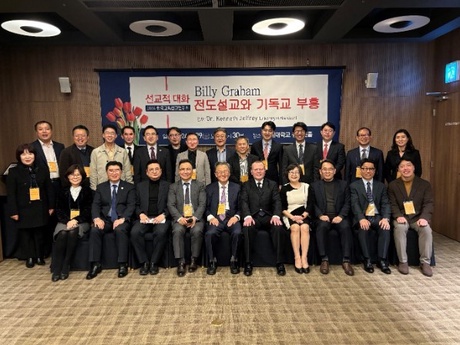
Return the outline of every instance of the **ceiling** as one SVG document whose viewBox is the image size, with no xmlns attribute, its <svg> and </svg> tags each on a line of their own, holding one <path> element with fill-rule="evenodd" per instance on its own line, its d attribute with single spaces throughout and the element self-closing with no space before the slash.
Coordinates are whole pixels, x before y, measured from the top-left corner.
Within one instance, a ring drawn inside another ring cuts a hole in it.
<svg viewBox="0 0 460 345">
<path fill-rule="evenodd" d="M 34 38 L 13 34 L 0 28 L 0 45 L 83 45 L 214 44 L 322 43 L 373 42 L 419 42 L 432 40 L 460 27 L 460 0 L 180 0 L 1 0 L 0 5 L 0 23 L 11 19 L 30 19 L 44 21 L 58 27 L 62 31 L 59 36 L 47 38 Z M 263 16 L 281 15 L 288 16 L 293 14 L 307 19 L 304 29 L 294 34 L 275 37 L 261 36 L 250 29 L 257 19 Z M 380 21 L 394 16 L 421 15 L 431 18 L 429 24 L 418 29 L 404 32 L 391 33 L 379 33 L 373 30 L 373 26 Z M 182 32 L 177 35 L 168 37 L 154 37 L 137 34 L 129 29 L 130 23 L 142 20 L 164 20 L 176 23 L 182 27 Z"/>
</svg>

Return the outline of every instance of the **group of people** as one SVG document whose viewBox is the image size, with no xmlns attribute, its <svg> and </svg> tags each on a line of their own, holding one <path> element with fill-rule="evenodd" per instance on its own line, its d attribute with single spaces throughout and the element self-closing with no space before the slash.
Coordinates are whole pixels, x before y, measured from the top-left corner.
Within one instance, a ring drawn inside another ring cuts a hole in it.
<svg viewBox="0 0 460 345">
<path fill-rule="evenodd" d="M 230 234 L 231 244 L 230 272 L 238 275 L 241 266 L 246 277 L 253 273 L 253 254 L 258 230 L 269 232 L 276 254 L 276 273 L 285 276 L 285 245 L 289 233 L 294 255 L 294 270 L 300 274 L 309 273 L 308 251 L 311 231 L 315 231 L 317 248 L 321 258 L 320 273 L 329 274 L 328 232 L 333 229 L 338 232 L 343 256 L 342 270 L 348 275 L 354 275 L 351 259 L 353 231 L 357 231 L 362 254 L 364 271 L 374 272 L 369 238 L 372 230 L 378 235 L 378 269 L 389 275 L 388 252 L 392 227 L 399 261 L 398 272 L 408 274 L 406 247 L 407 232 L 412 227 L 419 235 L 420 267 L 424 275 L 431 276 L 432 234 L 430 223 L 433 210 L 433 201 L 430 183 L 420 178 L 422 170 L 420 154 L 414 147 L 409 133 L 402 128 L 395 133 L 391 149 L 384 160 L 382 151 L 371 146 L 371 129 L 362 126 L 356 133 L 357 147 L 345 153 L 344 145 L 334 140 L 335 126 L 328 122 L 321 126 L 322 141 L 315 144 L 306 141 L 307 125 L 299 121 L 291 128 L 296 142 L 284 146 L 273 139 L 277 125 L 270 120 L 261 125 L 261 139 L 250 146 L 247 136 L 237 137 L 234 148 L 227 145 L 227 134 L 225 128 L 216 128 L 214 132 L 215 147 L 204 152 L 198 149 L 199 137 L 194 133 L 187 133 L 183 144 L 181 130 L 176 127 L 168 128 L 169 146 L 159 147 L 157 129 L 149 124 L 143 131 L 145 146 L 134 146 L 134 129 L 128 126 L 122 129 L 123 147 L 116 144 L 117 128 L 109 124 L 102 128 L 103 144 L 96 148 L 88 146 L 89 130 L 83 125 L 74 126 L 72 133 L 74 143 L 67 148 L 52 139 L 52 124 L 42 120 L 35 125 L 37 140 L 30 144 L 22 144 L 16 149 L 17 166 L 10 169 L 7 179 L 8 211 L 18 228 L 20 251 L 18 257 L 26 260 L 26 267 L 45 264 L 45 243 L 51 226 L 54 243 L 51 281 L 67 280 L 78 239 L 89 231 L 90 270 L 85 278 L 93 279 L 102 271 L 103 235 L 114 232 L 119 265 L 118 278 L 128 275 L 128 253 L 130 241 L 140 265 L 140 275 L 156 274 L 171 230 L 178 277 L 197 270 L 204 238 L 208 261 L 207 274 L 212 275 L 217 271 L 216 249 L 218 240 L 224 230 Z M 147 232 L 153 232 L 154 246 L 151 258 L 146 255 L 145 236 Z M 190 232 L 191 248 L 185 248 L 185 235 Z M 244 250 L 244 262 L 239 262 L 239 249 Z"/>
</svg>

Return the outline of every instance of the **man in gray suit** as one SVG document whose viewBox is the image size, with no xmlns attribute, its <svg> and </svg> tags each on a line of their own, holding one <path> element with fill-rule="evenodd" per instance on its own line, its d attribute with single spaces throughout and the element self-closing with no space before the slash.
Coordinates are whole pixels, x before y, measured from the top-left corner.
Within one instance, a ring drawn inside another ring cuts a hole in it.
<svg viewBox="0 0 460 345">
<path fill-rule="evenodd" d="M 185 258 L 184 239 L 186 231 L 189 230 L 191 234 L 191 262 L 188 271 L 193 273 L 197 268 L 197 260 L 200 255 L 203 238 L 203 230 L 204 224 L 202 219 L 206 206 L 206 198 L 205 185 L 198 181 L 192 179 L 193 169 L 192 162 L 186 159 L 178 161 L 178 170 L 180 178 L 178 181 L 170 185 L 168 196 L 168 208 L 172 218 L 173 249 L 176 260 L 178 260 L 177 274 L 180 278 L 185 275 Z"/>
<path fill-rule="evenodd" d="M 351 205 L 354 216 L 353 221 L 354 226 L 358 229 L 358 235 L 362 253 L 364 258 L 363 264 L 365 272 L 373 273 L 374 269 L 371 260 L 369 252 L 369 235 L 372 230 L 378 232 L 378 255 L 379 259 L 377 266 L 386 274 L 392 273 L 387 262 L 387 256 L 390 239 L 390 225 L 389 221 L 391 214 L 390 204 L 387 194 L 385 185 L 374 178 L 376 171 L 376 166 L 373 160 L 366 158 L 361 161 L 360 172 L 361 179 L 354 182 L 350 185 Z"/>
</svg>

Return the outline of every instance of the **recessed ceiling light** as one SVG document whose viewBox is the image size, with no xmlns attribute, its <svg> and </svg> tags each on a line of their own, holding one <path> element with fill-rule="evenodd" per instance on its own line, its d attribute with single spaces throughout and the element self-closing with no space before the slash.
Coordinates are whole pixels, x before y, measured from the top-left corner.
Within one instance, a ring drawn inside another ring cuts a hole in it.
<svg viewBox="0 0 460 345">
<path fill-rule="evenodd" d="M 257 33 L 262 35 L 273 36 L 278 36 L 285 35 L 297 32 L 303 29 L 305 25 L 305 21 L 295 18 L 291 18 L 287 17 L 285 18 L 274 18 L 262 20 L 256 23 L 252 26 L 252 30 Z"/>
<path fill-rule="evenodd" d="M 34 37 L 51 37 L 59 35 L 61 33 L 60 29 L 53 25 L 44 22 L 29 20 L 12 20 L 1 23 L 1 27 L 4 29 L 15 34 Z"/>
<path fill-rule="evenodd" d="M 182 32 L 181 26 L 172 22 L 160 20 L 144 20 L 142 21 L 138 21 L 131 23 L 129 27 L 132 31 L 142 35 L 158 37 L 167 37 L 176 35 Z"/>
<path fill-rule="evenodd" d="M 390 18 L 385 20 L 381 21 L 373 26 L 374 31 L 385 33 L 396 33 L 414 30 L 424 26 L 430 22 L 430 18 L 425 16 L 415 15 L 408 15 L 406 16 L 402 16 Z"/>
</svg>

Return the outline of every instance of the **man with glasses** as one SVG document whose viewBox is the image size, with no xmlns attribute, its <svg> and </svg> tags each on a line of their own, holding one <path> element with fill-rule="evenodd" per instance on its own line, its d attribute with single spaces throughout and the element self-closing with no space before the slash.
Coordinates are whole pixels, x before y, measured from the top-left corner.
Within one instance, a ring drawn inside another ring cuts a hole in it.
<svg viewBox="0 0 460 345">
<path fill-rule="evenodd" d="M 211 172 L 211 182 L 216 182 L 217 180 L 215 173 L 215 166 L 217 162 L 225 162 L 235 153 L 235 149 L 231 148 L 226 145 L 227 137 L 227 133 L 225 128 L 219 127 L 214 130 L 214 135 L 213 133 L 215 145 L 216 146 L 205 152 L 207 153 Z"/>
<path fill-rule="evenodd" d="M 187 150 L 187 146 L 182 140 L 182 134 L 181 130 L 177 127 L 170 127 L 167 132 L 168 139 L 170 144 L 166 148 L 168 149 L 170 156 L 171 168 L 172 176 L 169 182 L 172 183 L 174 182 L 175 171 L 176 165 L 177 156 L 179 153 Z"/>
</svg>

